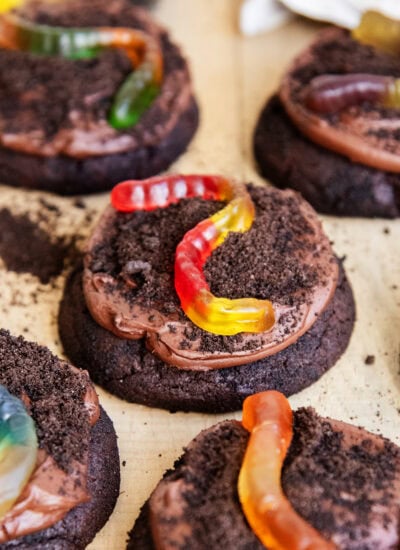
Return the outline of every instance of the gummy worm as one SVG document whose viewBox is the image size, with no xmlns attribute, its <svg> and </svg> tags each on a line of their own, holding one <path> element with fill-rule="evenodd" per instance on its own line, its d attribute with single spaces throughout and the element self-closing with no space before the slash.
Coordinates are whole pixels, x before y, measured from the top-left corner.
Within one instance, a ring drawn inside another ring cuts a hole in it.
<svg viewBox="0 0 400 550">
<path fill-rule="evenodd" d="M 27 21 L 14 14 L 4 14 L 0 19 L 0 46 L 12 49 L 17 49 L 40 55 L 58 56 L 73 60 L 93 58 L 104 48 L 119 48 L 124 50 L 132 63 L 135 69 L 126 79 L 117 91 L 109 114 L 108 121 L 115 129 L 127 129 L 137 123 L 141 116 L 159 93 L 163 74 L 163 62 L 161 49 L 155 40 L 141 31 L 127 28 L 102 27 L 96 28 L 72 28 L 56 27 L 38 24 Z"/>
<path fill-rule="evenodd" d="M 0 13 L 6 12 L 25 3 L 26 0 L 2 0 L 0 7 Z"/>
<path fill-rule="evenodd" d="M 246 232 L 252 225 L 255 214 L 254 205 L 245 186 L 232 183 L 223 177 L 191 175 L 185 176 L 176 175 L 172 176 L 152 178 L 141 181 L 128 181 L 118 184 L 111 193 L 111 203 L 117 210 L 125 212 L 163 208 L 185 198 L 199 197 L 209 200 L 229 201 L 227 206 L 199 224 L 187 233 L 177 247 L 175 259 L 175 288 L 185 314 L 198 326 L 206 331 L 221 335 L 232 335 L 242 332 L 262 332 L 268 330 L 274 325 L 275 319 L 272 304 L 269 300 L 259 300 L 254 298 L 230 299 L 213 296 L 204 277 L 203 268 L 206 260 L 217 247 L 221 245 L 231 231 Z"/>
<path fill-rule="evenodd" d="M 344 75 L 323 75 L 313 78 L 310 83 L 305 98 L 305 103 L 307 107 L 314 111 L 321 113 L 333 113 L 350 106 L 360 104 L 365 101 L 373 103 L 378 103 L 387 107 L 400 108 L 400 80 L 393 77 L 368 74 L 348 74 Z"/>
<path fill-rule="evenodd" d="M 324 539 L 316 530 L 297 514 L 285 496 L 281 487 L 281 474 L 283 463 L 292 439 L 293 429 L 292 411 L 288 401 L 281 392 L 267 391 L 249 397 L 244 401 L 242 425 L 251 433 L 238 479 L 238 492 L 243 511 L 252 529 L 264 545 L 271 550 L 332 550 L 337 547 Z"/>
<path fill-rule="evenodd" d="M 22 401 L 9 393 L 5 387 L 0 384 L 0 520 L 10 510 L 22 491 L 36 465 L 38 443 L 35 426 Z"/>
<path fill-rule="evenodd" d="M 392 19 L 378 12 L 370 10 L 364 13 L 361 19 L 359 26 L 352 30 L 352 37 L 360 42 L 379 48 L 390 54 L 399 55 L 400 51 L 400 21 Z"/>
<path fill-rule="evenodd" d="M 334 113 L 346 107 L 367 101 L 380 104 L 387 107 L 400 108 L 400 79 L 388 76 L 364 74 L 353 74 L 351 75 L 324 75 L 316 77 L 311 82 L 305 100 L 306 105 L 312 110 L 322 113 Z M 363 14 L 359 26 L 352 30 L 352 37 L 360 42 L 379 48 L 391 54 L 400 55 L 400 21 L 392 19 L 376 11 L 368 11 Z"/>
</svg>

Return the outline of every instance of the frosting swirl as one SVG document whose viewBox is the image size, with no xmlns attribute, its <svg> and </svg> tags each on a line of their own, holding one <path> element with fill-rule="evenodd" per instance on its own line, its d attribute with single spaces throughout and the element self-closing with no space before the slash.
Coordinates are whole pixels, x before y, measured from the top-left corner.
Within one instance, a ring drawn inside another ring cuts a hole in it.
<svg viewBox="0 0 400 550">
<path fill-rule="evenodd" d="M 285 303 L 273 302 L 277 321 L 271 330 L 257 334 L 244 333 L 240 339 L 232 341 L 229 351 L 221 349 L 204 350 L 197 335 L 188 339 L 187 334 L 193 330 L 192 322 L 177 311 L 166 313 L 161 305 L 155 303 L 145 305 L 139 301 L 127 299 L 129 292 L 134 292 L 129 283 L 120 277 L 105 271 L 93 271 L 97 251 L 105 244 L 115 228 L 117 214 L 110 208 L 106 210 L 94 231 L 88 243 L 84 263 L 83 287 L 86 303 L 93 317 L 100 325 L 122 338 L 131 339 L 145 338 L 147 347 L 165 362 L 176 367 L 191 370 L 205 370 L 245 364 L 278 352 L 293 343 L 312 326 L 318 316 L 328 304 L 335 291 L 338 274 L 338 267 L 328 239 L 324 234 L 320 223 L 311 207 L 297 195 L 290 191 L 281 192 L 264 190 L 263 193 L 275 193 L 285 202 L 290 203 L 305 222 L 308 229 L 302 237 L 304 246 L 293 252 L 300 265 L 312 264 L 320 276 L 319 280 L 306 290 L 306 296 L 301 297 L 294 292 L 293 301 L 299 301 L 295 306 Z M 280 224 L 285 223 L 289 212 L 283 207 Z"/>
</svg>

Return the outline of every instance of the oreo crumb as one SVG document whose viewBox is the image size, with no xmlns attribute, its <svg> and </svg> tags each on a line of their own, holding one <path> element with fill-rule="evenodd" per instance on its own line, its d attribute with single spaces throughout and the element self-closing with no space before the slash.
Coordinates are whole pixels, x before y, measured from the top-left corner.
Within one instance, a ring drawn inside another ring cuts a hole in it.
<svg viewBox="0 0 400 550">
<path fill-rule="evenodd" d="M 368 365 L 373 365 L 375 362 L 375 356 L 373 355 L 367 355 L 367 356 L 364 361 L 365 364 Z"/>
<path fill-rule="evenodd" d="M 326 275 L 320 257 L 326 250 L 315 251 L 314 229 L 299 208 L 298 197 L 284 195 L 279 191 L 248 185 L 256 210 L 256 217 L 250 230 L 245 233 L 231 233 L 223 244 L 214 251 L 204 266 L 204 275 L 214 295 L 230 298 L 252 297 L 292 306 L 291 319 L 285 319 L 288 324 L 296 321 L 297 308 L 309 299 L 310 291 L 318 284 L 324 284 Z M 145 309 L 155 307 L 165 314 L 172 314 L 181 319 L 184 315 L 174 288 L 174 254 L 177 246 L 187 231 L 222 208 L 224 203 L 196 198 L 181 201 L 166 208 L 147 212 L 117 213 L 113 226 L 100 244 L 93 250 L 90 267 L 93 272 L 105 272 L 112 275 L 119 283 L 125 299 L 130 303 L 141 304 Z M 230 352 L 243 340 L 242 335 L 223 337 L 206 332 L 193 325 L 185 330 L 185 339 L 189 342 L 199 341 L 199 351 L 221 349 Z M 250 340 L 241 348 L 250 350 L 259 344 Z M 302 257 L 310 253 L 314 254 L 315 262 L 305 262 Z M 184 349 L 189 345 L 182 339 L 180 346 Z M 134 262 L 135 270 L 126 270 Z M 173 326 L 169 325 L 169 331 L 174 332 Z"/>
<path fill-rule="evenodd" d="M 18 397 L 25 395 L 29 398 L 31 415 L 35 422 L 40 447 L 52 456 L 59 467 L 67 472 L 73 460 L 83 462 L 89 445 L 90 426 L 84 403 L 84 397 L 90 382 L 84 372 L 74 372 L 67 363 L 60 360 L 46 348 L 33 343 L 28 342 L 21 337 L 12 337 L 8 331 L 0 329 L 0 384 L 6 386 L 10 393 Z"/>
<path fill-rule="evenodd" d="M 14 215 L 6 207 L 0 210 L 0 255 L 8 270 L 18 273 L 29 273 L 39 278 L 40 282 L 44 284 L 49 283 L 50 279 L 60 274 L 64 266 L 64 261 L 69 252 L 71 244 L 63 237 L 52 238 L 37 224 L 31 221 L 27 215 Z"/>
<path fill-rule="evenodd" d="M 365 550 L 377 547 L 385 530 L 397 534 L 399 505 L 396 496 L 400 466 L 400 449 L 388 440 L 356 427 L 319 417 L 312 408 L 302 408 L 294 412 L 294 434 L 282 471 L 281 481 L 284 492 L 296 511 L 325 538 L 336 543 L 338 548 Z M 174 469 L 167 472 L 150 499 L 152 525 L 157 525 L 162 533 L 170 535 L 169 542 L 171 546 L 190 548 L 206 547 L 219 548 L 222 540 L 227 548 L 262 550 L 262 545 L 246 522 L 237 494 L 236 484 L 248 440 L 248 432 L 237 422 L 225 421 L 202 432 L 191 442 L 183 456 L 174 464 Z M 130 535 L 129 550 L 142 547 L 145 532 L 152 541 L 147 503 Z M 166 511 L 162 497 L 179 483 L 179 506 Z M 185 546 L 178 540 L 182 530 L 175 529 L 177 525 L 186 527 Z M 142 548 L 151 548 L 152 544 L 145 543 Z M 146 523 L 147 531 L 142 530 Z"/>
<path fill-rule="evenodd" d="M 78 198 L 78 199 L 75 200 L 73 204 L 76 208 L 83 209 L 87 208 L 83 200 Z"/>
</svg>

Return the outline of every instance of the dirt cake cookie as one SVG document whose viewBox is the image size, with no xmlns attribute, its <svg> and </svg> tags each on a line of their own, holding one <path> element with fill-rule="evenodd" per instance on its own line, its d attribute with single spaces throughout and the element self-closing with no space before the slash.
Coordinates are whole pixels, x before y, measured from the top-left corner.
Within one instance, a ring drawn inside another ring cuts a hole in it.
<svg viewBox="0 0 400 550">
<path fill-rule="evenodd" d="M 111 421 L 100 406 L 93 386 L 87 374 L 58 359 L 45 348 L 11 336 L 7 331 L 0 329 L 0 545 L 2 549 L 83 549 L 106 522 L 114 507 L 119 491 L 119 460 L 115 432 Z"/>
<path fill-rule="evenodd" d="M 232 548 L 239 550 L 285 549 L 346 550 L 390 550 L 399 547 L 400 485 L 400 449 L 388 440 L 358 427 L 328 418 L 322 418 L 311 408 L 302 408 L 292 413 L 289 404 L 282 394 L 271 391 L 248 397 L 244 403 L 242 423 L 230 420 L 222 422 L 200 433 L 190 444 L 182 457 L 160 482 L 145 505 L 130 535 L 128 550 Z"/>
<path fill-rule="evenodd" d="M 400 215 L 400 73 L 400 22 L 392 21 L 370 11 L 352 34 L 342 29 L 330 28 L 321 32 L 314 43 L 296 59 L 284 77 L 278 94 L 269 100 L 260 117 L 254 134 L 254 151 L 262 174 L 278 187 L 290 187 L 298 190 L 320 212 L 338 215 L 396 217 Z"/>
<path fill-rule="evenodd" d="M 117 395 L 130 401 L 171 409 L 217 412 L 239 409 L 245 396 L 266 389 L 278 389 L 289 395 L 311 384 L 336 362 L 347 346 L 354 322 L 354 305 L 351 289 L 312 208 L 294 192 L 236 184 L 218 176 L 167 176 L 143 181 L 127 181 L 113 188 L 111 205 L 104 213 L 88 242 L 83 268 L 74 272 L 67 283 L 59 314 L 60 332 L 65 351 L 75 365 L 88 370 L 95 381 Z"/>
<path fill-rule="evenodd" d="M 184 151 L 198 126 L 198 109 L 194 98 L 187 64 L 179 49 L 170 39 L 166 31 L 155 23 L 147 11 L 125 0 L 106 0 L 50 2 L 31 0 L 17 10 L 0 14 L 0 181 L 7 184 L 47 190 L 62 194 L 77 194 L 101 191 L 128 177 L 143 178 L 164 170 Z"/>
</svg>

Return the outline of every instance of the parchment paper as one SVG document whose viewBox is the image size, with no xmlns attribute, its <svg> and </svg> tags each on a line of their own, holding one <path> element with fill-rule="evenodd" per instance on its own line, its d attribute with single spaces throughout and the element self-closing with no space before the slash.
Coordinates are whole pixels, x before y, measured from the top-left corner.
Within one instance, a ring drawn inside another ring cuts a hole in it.
<svg viewBox="0 0 400 550">
<path fill-rule="evenodd" d="M 241 37 L 236 28 L 236 2 L 232 0 L 161 0 L 154 13 L 172 32 L 176 41 L 182 45 L 190 61 L 201 112 L 201 126 L 187 153 L 176 162 L 171 171 L 220 173 L 246 181 L 264 183 L 255 170 L 251 142 L 253 129 L 263 103 L 276 88 L 284 70 L 290 61 L 312 38 L 319 26 L 309 22 L 296 20 L 269 34 L 250 39 Z M 324 225 L 338 255 L 346 257 L 345 266 L 354 290 L 357 306 L 357 322 L 349 347 L 340 361 L 317 383 L 290 399 L 292 406 L 313 405 L 320 414 L 352 422 L 384 435 L 399 444 L 400 405 L 399 348 L 400 322 L 400 261 L 398 251 L 400 236 L 400 221 L 324 218 Z M 126 403 L 98 388 L 101 402 L 113 420 L 118 434 L 122 469 L 122 481 L 120 498 L 111 519 L 90 546 L 91 550 L 121 549 L 125 547 L 126 533 L 132 526 L 140 508 L 165 470 L 180 456 L 183 447 L 201 430 L 226 417 L 241 418 L 241 413 L 223 416 L 176 413 Z M 58 354 L 62 354 L 57 331 L 56 318 L 64 280 L 63 275 L 48 285 L 41 285 L 33 275 L 8 273 L 0 266 L 0 298 L 1 326 L 47 346 Z M 22 211 L 40 209 L 40 198 L 44 197 L 59 207 L 62 213 L 54 231 L 60 234 L 79 233 L 81 241 L 108 200 L 107 194 L 83 199 L 93 216 L 92 222 L 85 218 L 87 211 L 76 206 L 74 200 L 38 193 L 30 193 L 1 186 L 0 191 L 0 206 Z M 368 355 L 376 356 L 374 364 L 364 364 Z"/>
</svg>

